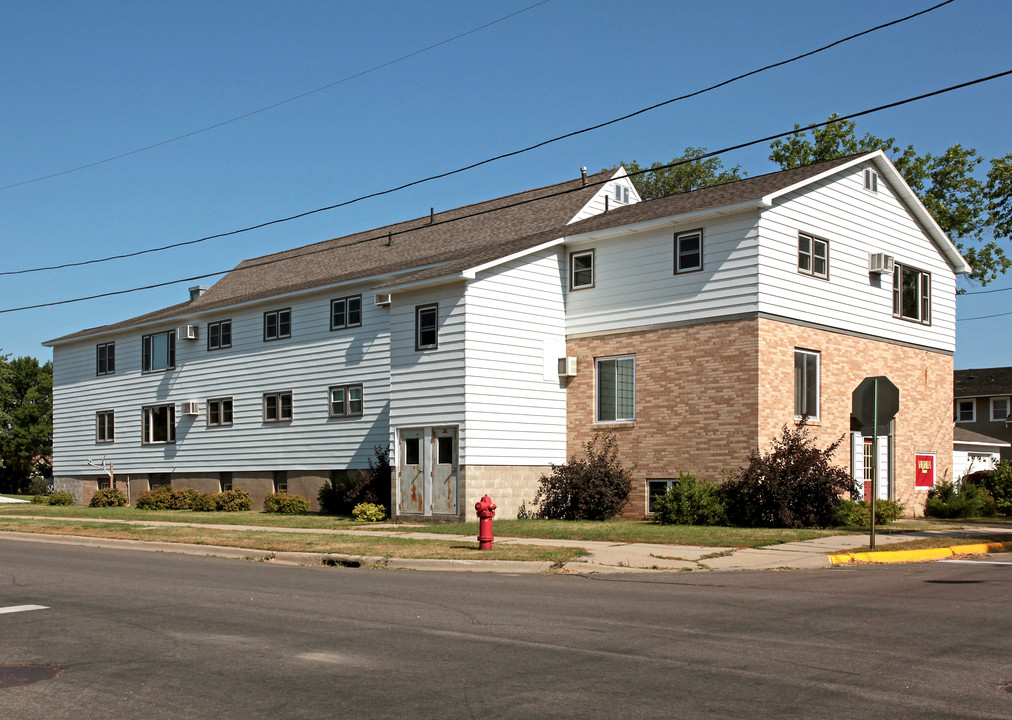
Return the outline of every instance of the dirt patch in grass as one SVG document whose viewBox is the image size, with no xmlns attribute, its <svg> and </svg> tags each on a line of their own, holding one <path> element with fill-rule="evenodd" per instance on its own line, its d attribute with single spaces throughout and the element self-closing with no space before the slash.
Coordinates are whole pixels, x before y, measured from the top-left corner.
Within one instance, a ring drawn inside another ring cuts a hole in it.
<svg viewBox="0 0 1012 720">
<path fill-rule="evenodd" d="M 221 546 L 282 552 L 337 553 L 416 559 L 527 560 L 561 564 L 586 554 L 583 549 L 548 546 L 496 545 L 489 551 L 478 551 L 476 542 L 423 540 L 393 537 L 334 534 L 302 534 L 287 532 L 224 530 L 195 527 L 160 527 L 81 521 L 5 518 L 0 516 L 0 530 L 43 534 Z"/>
</svg>

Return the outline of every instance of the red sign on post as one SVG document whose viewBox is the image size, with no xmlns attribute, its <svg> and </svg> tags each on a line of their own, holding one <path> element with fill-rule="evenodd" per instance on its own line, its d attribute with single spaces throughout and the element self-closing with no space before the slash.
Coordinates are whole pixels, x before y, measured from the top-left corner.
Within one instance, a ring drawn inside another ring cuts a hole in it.
<svg viewBox="0 0 1012 720">
<path fill-rule="evenodd" d="M 935 481 L 935 453 L 917 453 L 915 456 L 916 469 L 915 470 L 915 488 L 929 488 L 934 487 Z"/>
</svg>

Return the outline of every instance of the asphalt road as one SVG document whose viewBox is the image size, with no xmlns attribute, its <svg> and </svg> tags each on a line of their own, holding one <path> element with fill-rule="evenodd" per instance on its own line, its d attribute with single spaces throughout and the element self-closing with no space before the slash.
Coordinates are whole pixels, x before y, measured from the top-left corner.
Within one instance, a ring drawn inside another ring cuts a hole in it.
<svg viewBox="0 0 1012 720">
<path fill-rule="evenodd" d="M 1010 718 L 1012 695 L 1002 687 L 1012 681 L 1012 565 L 937 563 L 782 572 L 683 573 L 618 576 L 501 575 L 297 567 L 234 560 L 46 545 L 0 538 L 0 665 L 45 664 L 63 668 L 59 678 L 4 689 L 0 673 L 0 717 L 5 720 L 213 718 L 440 718 Z M 49 609 L 1 612 L 25 604 Z"/>
</svg>

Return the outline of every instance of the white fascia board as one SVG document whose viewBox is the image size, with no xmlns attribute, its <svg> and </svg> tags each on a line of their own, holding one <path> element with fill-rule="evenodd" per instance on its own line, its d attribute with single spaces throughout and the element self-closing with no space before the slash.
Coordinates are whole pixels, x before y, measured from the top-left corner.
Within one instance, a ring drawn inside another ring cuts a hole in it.
<svg viewBox="0 0 1012 720">
<path fill-rule="evenodd" d="M 964 441 L 954 440 L 954 446 L 962 446 L 961 449 L 970 450 L 970 446 L 984 448 L 989 448 L 993 447 L 995 448 L 1008 447 L 1012 446 L 1012 443 L 1006 442 L 992 442 Z"/>
<path fill-rule="evenodd" d="M 401 284 L 394 284 L 384 285 L 377 288 L 382 292 L 387 293 L 399 292 L 436 286 L 466 280 L 464 272 L 458 272 L 447 275 L 434 277 Z"/>
<path fill-rule="evenodd" d="M 235 309 L 243 309 L 260 304 L 275 302 L 279 299 L 296 298 L 363 283 L 372 282 L 389 277 L 422 271 L 446 263 L 435 263 L 399 271 L 355 278 L 334 283 L 327 284 L 231 304 L 225 304 L 205 309 L 190 310 L 183 308 L 176 314 L 157 319 L 106 330 L 101 327 L 66 340 L 47 340 L 40 344 L 46 347 L 54 347 L 107 336 L 114 336 L 133 330 L 164 326 L 169 323 L 176 323 L 185 318 L 197 319 L 214 314 L 218 314 Z"/>
<path fill-rule="evenodd" d="M 956 274 L 969 274 L 972 269 L 911 188 L 885 153 L 880 149 L 854 158 L 846 163 L 834 167 L 820 174 L 776 191 L 764 197 L 763 201 L 770 205 L 778 198 L 820 181 L 835 174 L 861 164 L 871 161 L 887 179 L 891 188 L 893 188 L 945 257 Z"/>
<path fill-rule="evenodd" d="M 568 236 L 562 239 L 567 243 L 591 241 L 646 231 L 657 228 L 695 222 L 709 218 L 751 210 L 760 210 L 768 207 L 763 198 L 739 203 L 665 217 L 633 224 L 617 226 L 600 230 Z"/>
<path fill-rule="evenodd" d="M 478 273 L 543 250 L 558 246 L 565 242 L 565 238 L 562 237 L 540 244 L 524 250 L 513 253 L 465 270 L 461 273 L 461 277 L 468 279 L 474 279 Z"/>
</svg>

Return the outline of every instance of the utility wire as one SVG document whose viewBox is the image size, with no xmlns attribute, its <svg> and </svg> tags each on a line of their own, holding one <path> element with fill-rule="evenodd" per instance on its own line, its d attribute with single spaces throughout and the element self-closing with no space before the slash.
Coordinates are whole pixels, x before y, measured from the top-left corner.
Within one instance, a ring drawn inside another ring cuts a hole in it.
<svg viewBox="0 0 1012 720">
<path fill-rule="evenodd" d="M 797 56 L 762 67 L 699 90 L 652 105 L 614 119 L 571 132 L 516 150 L 502 154 L 452 170 L 402 184 L 398 186 L 364 195 L 339 203 L 275 220 L 264 222 L 239 229 L 157 247 L 90 260 L 26 269 L 0 272 L 0 276 L 22 274 L 74 267 L 133 257 L 222 238 L 302 218 L 314 214 L 354 204 L 369 199 L 397 192 L 418 185 L 457 174 L 490 163 L 527 152 L 566 139 L 620 122 L 667 105 L 703 94 L 756 74 L 806 58 L 875 31 L 898 24 L 938 9 L 956 0 L 946 0 L 932 7 L 849 36 Z"/>
<path fill-rule="evenodd" d="M 990 315 L 980 316 L 965 318 L 957 318 L 957 322 L 971 321 L 976 320 L 988 319 L 1012 315 L 1012 311 L 1007 312 Z"/>
<path fill-rule="evenodd" d="M 548 3 L 551 0 L 541 0 L 539 2 L 431 45 L 316 88 L 229 119 L 171 138 L 103 159 L 58 172 L 14 183 L 0 187 L 1 191 L 62 176 L 94 167 L 173 143 L 234 123 L 331 88 L 349 81 L 377 71 L 437 48 L 482 30 Z"/>
<path fill-rule="evenodd" d="M 424 228 L 454 222 L 583 190 L 583 185 L 574 188 L 515 202 L 510 204 L 467 214 L 394 232 L 389 232 L 339 245 L 333 245 L 250 264 L 243 267 L 219 271 L 138 287 L 88 296 L 14 308 L 0 309 L 0 314 L 67 304 L 145 290 L 212 277 L 230 272 L 239 272 L 283 261 L 375 241 L 387 241 L 391 238 Z M 1012 75 L 1012 69 L 872 108 L 840 116 L 833 119 L 811 124 L 803 128 L 796 128 L 663 165 L 629 173 L 630 177 L 695 162 L 736 150 L 867 115 Z M 611 180 L 588 183 L 588 186 L 602 185 Z"/>
</svg>

